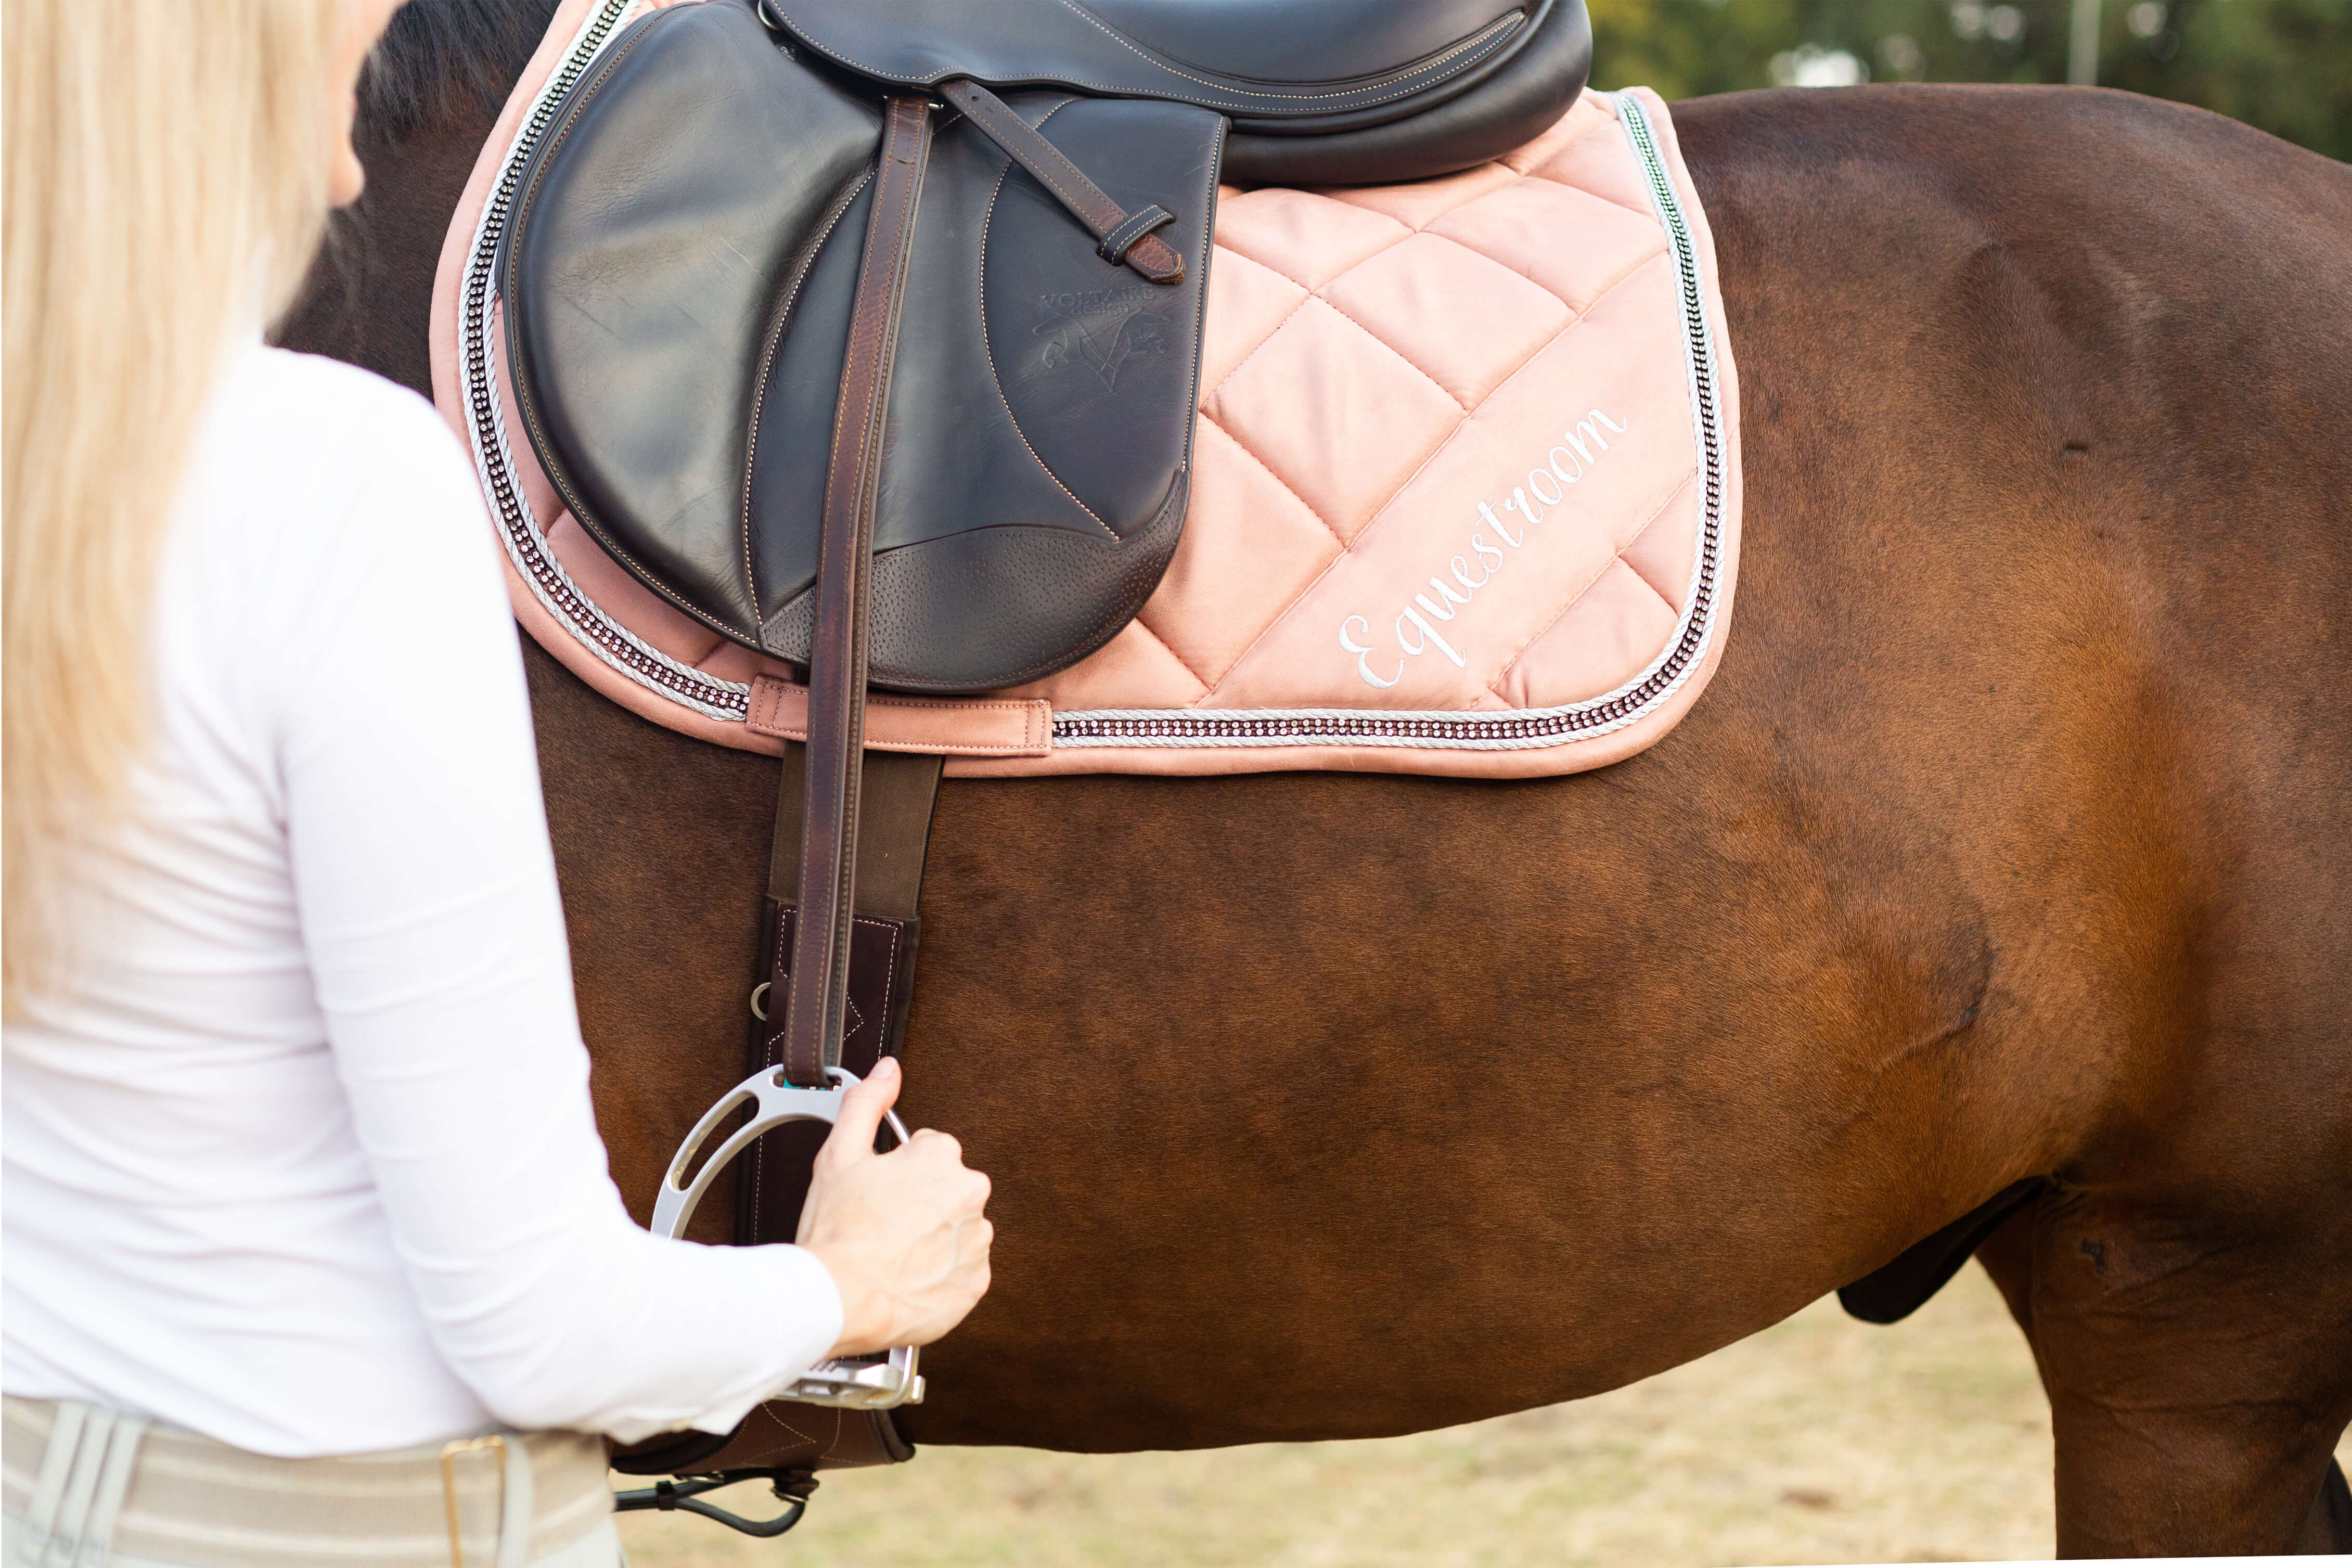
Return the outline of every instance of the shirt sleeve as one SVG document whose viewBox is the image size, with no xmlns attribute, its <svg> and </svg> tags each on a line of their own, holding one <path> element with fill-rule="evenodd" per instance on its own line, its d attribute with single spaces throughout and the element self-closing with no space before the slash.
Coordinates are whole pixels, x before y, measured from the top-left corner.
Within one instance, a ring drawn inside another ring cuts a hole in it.
<svg viewBox="0 0 2352 1568">
<path fill-rule="evenodd" d="M 841 1333 L 841 1299 L 823 1262 L 797 1247 L 711 1247 L 654 1237 L 628 1218 L 595 1131 L 517 637 L 478 490 L 456 441 L 425 405 L 404 393 L 370 433 L 364 468 L 310 583 L 297 637 L 269 683 L 301 927 L 340 1078 L 402 1262 L 439 1353 L 496 1417 L 517 1427 L 593 1430 L 627 1442 L 685 1426 L 721 1433 L 822 1357 Z"/>
</svg>

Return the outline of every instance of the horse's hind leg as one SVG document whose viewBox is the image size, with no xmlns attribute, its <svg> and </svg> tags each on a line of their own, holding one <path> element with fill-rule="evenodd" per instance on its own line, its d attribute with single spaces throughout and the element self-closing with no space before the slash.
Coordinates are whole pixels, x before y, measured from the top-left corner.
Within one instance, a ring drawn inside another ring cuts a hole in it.
<svg viewBox="0 0 2352 1568">
<path fill-rule="evenodd" d="M 2063 1188 L 2020 1214 L 1979 1251 L 2031 1342 L 2053 1412 L 2058 1551 L 2063 1557 L 2352 1552 L 2352 1500 L 2332 1455 L 2352 1412 L 2352 1228 L 2329 1203 L 2286 1224 L 2207 1221 Z"/>
</svg>

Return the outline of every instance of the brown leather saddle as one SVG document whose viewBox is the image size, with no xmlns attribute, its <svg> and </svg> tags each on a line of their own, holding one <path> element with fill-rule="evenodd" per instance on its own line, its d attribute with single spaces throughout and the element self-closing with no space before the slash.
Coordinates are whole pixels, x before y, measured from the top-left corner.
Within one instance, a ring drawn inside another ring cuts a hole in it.
<svg viewBox="0 0 2352 1568">
<path fill-rule="evenodd" d="M 1167 566 L 1184 519 L 1212 229 L 1220 179 L 1285 185 L 1401 181 L 1466 169 L 1528 142 L 1565 113 L 1587 77 L 1591 31 L 1578 0 L 709 0 L 656 10 L 622 27 L 619 0 L 602 8 L 533 112 L 496 279 L 518 411 L 537 457 L 580 524 L 655 594 L 716 633 L 804 669 L 810 691 L 806 753 L 788 755 L 777 820 L 757 1052 L 794 1086 L 823 1087 L 829 1070 L 895 1047 L 910 984 L 917 897 L 939 761 L 864 752 L 866 689 L 984 691 L 1053 673 L 1098 647 L 1137 614 Z M 753 1177 L 747 1240 L 791 1235 L 803 1174 Z M 713 1463 L 712 1444 L 656 1447 L 627 1467 L 653 1474 Z M 738 1471 L 764 1462 L 739 1440 L 716 1464 Z M 877 1415 L 881 1453 L 905 1449 Z"/>
</svg>

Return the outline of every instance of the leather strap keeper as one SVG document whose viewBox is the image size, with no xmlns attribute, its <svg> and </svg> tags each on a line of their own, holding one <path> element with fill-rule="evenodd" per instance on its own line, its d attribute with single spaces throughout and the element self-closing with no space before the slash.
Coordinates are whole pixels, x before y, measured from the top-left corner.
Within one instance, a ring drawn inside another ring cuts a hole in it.
<svg viewBox="0 0 2352 1568">
<path fill-rule="evenodd" d="M 866 700 L 865 743 L 867 750 L 929 753 L 940 756 L 1045 757 L 1052 752 L 1052 709 L 1042 699 L 925 698 L 873 693 Z M 808 739 L 809 688 L 763 673 L 753 679 L 746 728 L 753 733 L 796 742 Z"/>
<path fill-rule="evenodd" d="M 1186 265 L 1181 254 L 1150 231 L 1174 217 L 1155 206 L 1131 217 L 1055 147 L 986 88 L 966 78 L 941 82 L 940 95 L 1024 168 L 1098 240 L 1098 253 L 1114 265 L 1122 262 L 1152 284 L 1171 285 L 1182 279 Z"/>
</svg>

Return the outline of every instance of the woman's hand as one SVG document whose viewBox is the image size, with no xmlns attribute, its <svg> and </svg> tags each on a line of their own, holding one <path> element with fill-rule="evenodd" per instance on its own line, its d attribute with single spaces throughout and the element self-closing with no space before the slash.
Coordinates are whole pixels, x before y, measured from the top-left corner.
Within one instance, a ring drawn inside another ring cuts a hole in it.
<svg viewBox="0 0 2352 1568">
<path fill-rule="evenodd" d="M 961 1321 L 989 1287 L 992 1227 L 982 1212 L 990 1193 L 989 1178 L 964 1166 L 957 1140 L 933 1130 L 918 1131 L 905 1146 L 877 1155 L 873 1144 L 885 1112 L 897 1100 L 902 1079 L 896 1059 L 884 1058 L 869 1077 L 847 1090 L 835 1128 L 818 1155 L 798 1230 L 797 1241 L 824 1262 L 836 1282 L 844 1305 L 844 1329 L 830 1354 L 835 1357 L 935 1342 Z"/>
</svg>

